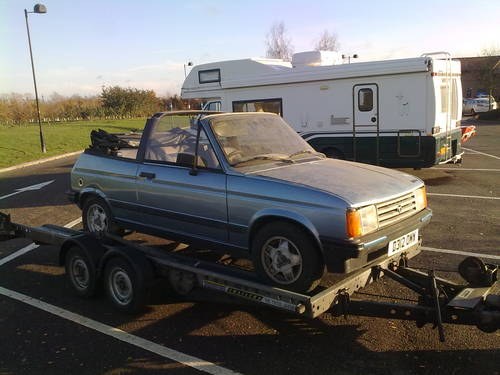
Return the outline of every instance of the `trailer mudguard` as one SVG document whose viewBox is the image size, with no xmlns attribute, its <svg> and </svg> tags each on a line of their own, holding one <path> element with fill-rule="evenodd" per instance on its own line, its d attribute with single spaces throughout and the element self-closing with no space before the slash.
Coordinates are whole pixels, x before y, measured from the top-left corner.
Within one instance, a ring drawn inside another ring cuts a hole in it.
<svg viewBox="0 0 500 375">
<path fill-rule="evenodd" d="M 81 235 L 73 236 L 65 241 L 61 246 L 59 254 L 59 265 L 64 266 L 66 261 L 66 257 L 68 250 L 74 246 L 79 247 L 88 257 L 92 262 L 92 263 L 95 268 L 96 276 L 99 277 L 100 273 L 99 265 L 101 260 L 107 251 L 107 248 L 103 244 L 101 240 L 94 236 L 90 234 L 86 234 L 82 233 Z"/>
</svg>

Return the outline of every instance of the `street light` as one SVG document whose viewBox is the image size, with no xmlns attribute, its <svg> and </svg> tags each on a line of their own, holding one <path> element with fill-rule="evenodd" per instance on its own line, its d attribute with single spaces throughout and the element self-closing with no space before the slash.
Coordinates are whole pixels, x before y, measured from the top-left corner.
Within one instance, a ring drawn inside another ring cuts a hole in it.
<svg viewBox="0 0 500 375">
<path fill-rule="evenodd" d="M 359 57 L 358 56 L 357 54 L 349 55 L 342 54 L 342 59 L 348 59 L 348 63 L 350 64 L 351 57 L 352 58 L 354 59 Z"/>
<path fill-rule="evenodd" d="M 193 62 L 190 61 L 184 64 L 184 70 L 185 80 L 187 76 L 186 67 L 186 66 L 191 67 L 189 66 L 193 66 Z M 188 98 L 188 109 L 190 109 L 190 101 Z"/>
<path fill-rule="evenodd" d="M 28 39 L 29 47 L 31 62 L 35 94 L 37 113 L 38 122 L 39 126 L 40 140 L 42 153 L 46 153 L 46 148 L 42 128 L 40 114 L 38 94 L 37 89 L 35 72 L 33 58 L 28 20 L 28 13 L 34 13 L 43 14 L 47 12 L 46 7 L 42 4 L 36 4 L 34 7 L 33 12 L 29 12 L 25 9 L 24 9 Z"/>
<path fill-rule="evenodd" d="M 187 61 L 187 65 L 185 62 L 184 67 L 184 72 L 185 78 L 187 77 L 186 66 L 191 67 L 189 66 L 193 66 L 193 62 L 189 61 L 188 63 Z"/>
</svg>

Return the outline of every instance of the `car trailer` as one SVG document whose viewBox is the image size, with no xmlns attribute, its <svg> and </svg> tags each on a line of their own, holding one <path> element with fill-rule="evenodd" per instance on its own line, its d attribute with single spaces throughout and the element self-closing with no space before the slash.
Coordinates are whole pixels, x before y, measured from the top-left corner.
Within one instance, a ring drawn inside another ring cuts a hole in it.
<svg viewBox="0 0 500 375">
<path fill-rule="evenodd" d="M 197 286 L 313 319 L 326 312 L 339 316 L 354 315 L 416 321 L 418 328 L 430 323 L 437 327 L 440 341 L 445 340 L 443 323 L 467 325 L 474 325 L 484 332 L 493 333 L 500 327 L 500 283 L 497 279 L 499 265 L 486 264 L 476 257 L 465 258 L 459 265 L 458 271 L 468 284 L 462 285 L 436 276 L 432 270 L 426 273 L 409 267 L 409 260 L 421 252 L 419 247 L 384 258 L 349 274 L 331 286 L 318 288 L 310 294 L 302 294 L 261 284 L 253 273 L 233 267 L 197 259 L 134 243 L 117 236 L 107 234 L 102 236 L 48 224 L 37 227 L 31 227 L 11 222 L 10 216 L 0 212 L 0 239 L 23 237 L 29 238 L 38 244 L 54 245 L 59 247 L 59 264 L 65 266 L 68 278 L 73 289 L 80 297 L 91 297 L 103 286 L 109 299 L 118 310 L 126 312 L 138 312 L 147 302 L 147 290 L 159 278 L 166 278 L 176 293 L 186 295 Z M 379 280 L 384 275 L 417 293 L 419 297 L 415 304 L 388 303 L 356 298 L 353 294 L 370 283 Z"/>
</svg>

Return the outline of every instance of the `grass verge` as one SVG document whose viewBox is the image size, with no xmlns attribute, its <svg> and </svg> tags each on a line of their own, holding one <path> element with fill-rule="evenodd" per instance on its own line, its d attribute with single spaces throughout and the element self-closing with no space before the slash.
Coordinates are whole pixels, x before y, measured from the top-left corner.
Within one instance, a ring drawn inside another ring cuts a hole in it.
<svg viewBox="0 0 500 375">
<path fill-rule="evenodd" d="M 127 132 L 136 129 L 142 130 L 145 123 L 145 119 L 109 120 L 83 121 L 52 124 L 42 124 L 47 151 L 44 155 L 41 150 L 38 124 L 34 125 L 0 126 L 0 168 L 8 167 L 22 163 L 80 150 L 86 148 L 90 143 L 90 132 L 94 129 L 100 128 L 113 133 Z"/>
</svg>

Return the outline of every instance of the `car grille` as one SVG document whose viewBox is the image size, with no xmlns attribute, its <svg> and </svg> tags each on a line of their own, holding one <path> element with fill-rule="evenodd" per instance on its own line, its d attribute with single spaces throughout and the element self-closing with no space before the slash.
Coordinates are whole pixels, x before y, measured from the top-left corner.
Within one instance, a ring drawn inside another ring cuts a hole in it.
<svg viewBox="0 0 500 375">
<path fill-rule="evenodd" d="M 377 209 L 379 228 L 387 226 L 413 215 L 416 211 L 416 202 L 415 193 L 414 192 L 407 194 L 389 201 L 384 202 L 376 205 Z"/>
</svg>

